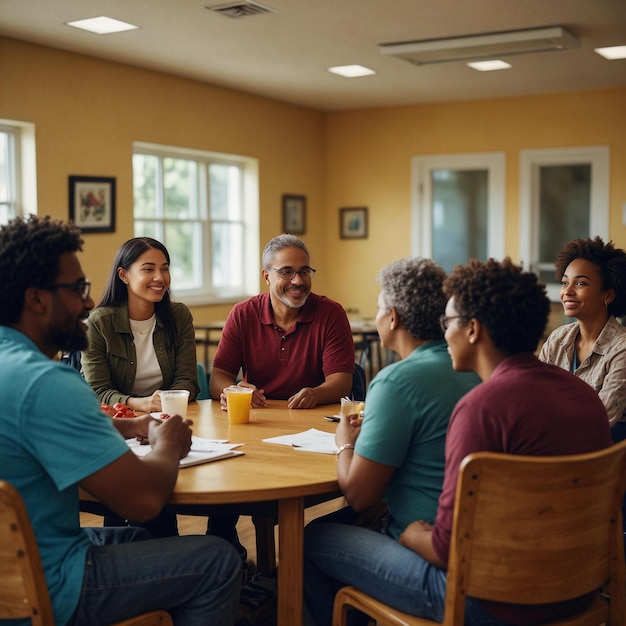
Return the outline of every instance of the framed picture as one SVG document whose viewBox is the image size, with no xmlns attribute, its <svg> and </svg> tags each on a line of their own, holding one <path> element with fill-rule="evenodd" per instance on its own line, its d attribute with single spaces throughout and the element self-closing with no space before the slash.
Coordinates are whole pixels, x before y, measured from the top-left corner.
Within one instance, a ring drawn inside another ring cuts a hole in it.
<svg viewBox="0 0 626 626">
<path fill-rule="evenodd" d="M 282 195 L 283 221 L 283 232 L 293 234 L 304 234 L 306 229 L 306 196 L 298 195 Z"/>
<path fill-rule="evenodd" d="M 340 237 L 344 239 L 359 238 L 367 238 L 367 207 L 355 207 L 353 208 L 340 208 Z"/>
<path fill-rule="evenodd" d="M 107 232 L 115 232 L 115 178 L 88 176 L 69 176 L 69 217 L 84 233 Z"/>
</svg>

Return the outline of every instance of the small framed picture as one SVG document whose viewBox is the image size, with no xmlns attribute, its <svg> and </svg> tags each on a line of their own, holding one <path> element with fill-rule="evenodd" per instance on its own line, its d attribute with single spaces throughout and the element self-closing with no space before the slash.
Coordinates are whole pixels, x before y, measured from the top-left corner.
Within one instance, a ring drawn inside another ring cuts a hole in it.
<svg viewBox="0 0 626 626">
<path fill-rule="evenodd" d="M 115 232 L 115 200 L 116 182 L 115 178 L 90 176 L 69 176 L 69 217 L 84 233 Z"/>
<path fill-rule="evenodd" d="M 340 237 L 344 239 L 361 238 L 367 238 L 368 234 L 367 211 L 367 207 L 356 207 L 352 208 L 340 208 Z"/>
<path fill-rule="evenodd" d="M 306 196 L 300 195 L 282 195 L 283 221 L 283 232 L 293 234 L 304 234 L 306 230 Z"/>
</svg>

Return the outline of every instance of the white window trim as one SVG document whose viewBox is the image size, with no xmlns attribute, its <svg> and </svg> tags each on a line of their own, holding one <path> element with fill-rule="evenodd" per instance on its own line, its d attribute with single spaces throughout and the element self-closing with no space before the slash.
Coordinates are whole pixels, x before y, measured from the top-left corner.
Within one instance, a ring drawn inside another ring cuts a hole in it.
<svg viewBox="0 0 626 626">
<path fill-rule="evenodd" d="M 231 303 L 238 301 L 245 297 L 258 293 L 258 284 L 260 269 L 259 229 L 260 225 L 259 206 L 259 186 L 258 182 L 259 170 L 258 159 L 245 156 L 184 148 L 144 142 L 133 142 L 133 154 L 137 153 L 152 154 L 159 157 L 176 157 L 186 159 L 206 159 L 239 165 L 243 165 L 244 175 L 244 196 L 243 200 L 244 216 L 244 258 L 243 293 L 239 294 L 227 293 L 220 295 L 214 293 L 206 294 L 199 294 L 188 291 L 182 291 L 174 289 L 177 299 L 183 300 L 185 304 L 194 306 Z M 208 246 L 209 235 L 206 231 L 202 236 L 204 246 Z"/>
<path fill-rule="evenodd" d="M 432 202 L 432 171 L 440 169 L 467 170 L 485 169 L 489 170 L 488 185 L 488 222 L 487 255 L 500 260 L 505 254 L 505 174 L 506 158 L 503 152 L 426 155 L 412 157 L 411 240 L 411 249 L 414 256 L 432 258 L 432 218 L 430 209 Z"/>
<path fill-rule="evenodd" d="M 589 232 L 592 237 L 599 236 L 606 242 L 609 237 L 609 195 L 610 173 L 610 151 L 608 146 L 590 146 L 586 147 L 558 148 L 531 150 L 521 150 L 520 155 L 520 254 L 525 270 L 537 271 L 539 252 L 539 194 L 538 176 L 540 166 L 583 164 L 591 164 L 591 199 Z M 559 302 L 559 286 L 548 284 L 547 289 L 549 298 L 554 302 Z"/>
<path fill-rule="evenodd" d="M 36 158 L 35 125 L 31 123 L 5 119 L 0 119 L 0 127 L 13 132 L 17 132 L 16 151 L 16 158 L 19 169 L 17 176 L 17 193 L 18 215 L 25 216 L 32 214 L 37 214 L 37 185 Z"/>
</svg>

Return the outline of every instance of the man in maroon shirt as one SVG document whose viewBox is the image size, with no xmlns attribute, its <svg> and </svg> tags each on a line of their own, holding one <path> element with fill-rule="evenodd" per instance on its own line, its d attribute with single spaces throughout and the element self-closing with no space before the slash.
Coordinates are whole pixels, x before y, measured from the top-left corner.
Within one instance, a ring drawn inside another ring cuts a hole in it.
<svg viewBox="0 0 626 626">
<path fill-rule="evenodd" d="M 267 398 L 288 400 L 289 409 L 308 409 L 323 404 L 336 403 L 351 391 L 355 360 L 352 333 L 346 313 L 341 305 L 325 297 L 310 292 L 315 270 L 310 265 L 310 254 L 301 239 L 289 234 L 282 234 L 267 242 L 262 255 L 263 276 L 270 290 L 235 305 L 228 316 L 214 359 L 210 379 L 210 394 L 226 408 L 225 388 L 234 384 L 240 369 L 244 377 L 238 385 L 253 388 L 252 407 L 263 408 Z M 245 561 L 247 551 L 239 542 L 236 529 L 237 515 L 210 517 L 207 533 L 226 538 L 237 547 Z"/>
<path fill-rule="evenodd" d="M 211 395 L 226 406 L 225 388 L 234 384 L 241 368 L 244 378 L 238 385 L 254 388 L 252 403 L 255 408 L 263 407 L 267 398 L 288 400 L 289 409 L 307 409 L 322 404 L 335 403 L 350 392 L 354 367 L 354 346 L 351 330 L 345 311 L 341 305 L 325 297 L 310 292 L 315 271 L 310 265 L 310 256 L 304 243 L 294 235 L 283 234 L 267 242 L 263 254 L 263 276 L 269 288 L 268 292 L 253 297 L 234 306 L 226 321 L 213 363 L 210 382 Z"/>
<path fill-rule="evenodd" d="M 443 488 L 434 526 L 416 521 L 407 528 L 399 541 L 439 568 L 447 568 L 452 528 L 455 495 L 460 463 L 469 454 L 476 451 L 490 451 L 511 454 L 542 456 L 576 454 L 598 450 L 611 444 L 605 409 L 594 390 L 564 370 L 541 363 L 534 354 L 545 325 L 550 305 L 543 289 L 533 273 L 523 272 L 507 258 L 501 264 L 491 259 L 484 263 L 474 260 L 464 267 L 457 266 L 443 286 L 449 299 L 442 323 L 455 370 L 476 372 L 484 382 L 459 400 L 451 418 L 446 441 L 446 465 Z M 566 603 L 526 606 L 482 603 L 489 613 L 509 624 L 529 624 L 555 619 L 578 610 L 585 599 Z"/>
</svg>

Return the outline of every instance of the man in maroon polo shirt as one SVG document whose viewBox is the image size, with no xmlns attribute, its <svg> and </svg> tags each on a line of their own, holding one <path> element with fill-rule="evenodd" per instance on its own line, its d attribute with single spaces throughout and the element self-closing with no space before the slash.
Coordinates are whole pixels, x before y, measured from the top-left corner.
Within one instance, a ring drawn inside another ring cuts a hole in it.
<svg viewBox="0 0 626 626">
<path fill-rule="evenodd" d="M 224 388 L 234 384 L 240 368 L 244 377 L 239 385 L 253 388 L 252 406 L 256 408 L 264 407 L 267 398 L 288 400 L 288 407 L 295 409 L 309 409 L 321 404 L 337 403 L 341 397 L 350 394 L 354 365 L 354 345 L 350 326 L 345 311 L 341 305 L 325 297 L 310 292 L 315 271 L 310 265 L 310 255 L 304 243 L 294 235 L 282 234 L 269 241 L 264 248 L 262 273 L 270 290 L 235 305 L 228 316 L 213 363 L 210 384 L 211 396 L 226 406 Z"/>
<path fill-rule="evenodd" d="M 355 362 L 352 332 L 343 306 L 325 297 L 310 292 L 315 270 L 310 265 L 310 255 L 303 241 L 294 235 L 282 234 L 270 240 L 265 246 L 262 257 L 262 274 L 270 290 L 235 305 L 227 318 L 213 363 L 210 379 L 211 398 L 220 399 L 222 407 L 226 407 L 225 388 L 234 384 L 241 369 L 243 378 L 238 385 L 253 388 L 252 407 L 262 408 L 268 399 L 286 399 L 291 409 L 309 409 L 318 405 L 336 403 L 351 392 Z M 245 560 L 247 552 L 239 542 L 236 529 L 237 515 L 210 516 L 207 533 L 222 537 L 232 542 Z"/>
</svg>

